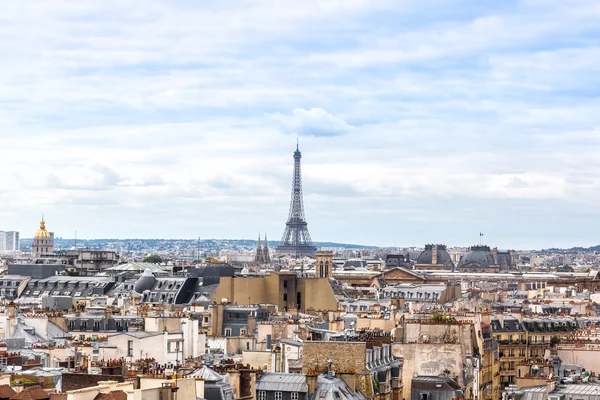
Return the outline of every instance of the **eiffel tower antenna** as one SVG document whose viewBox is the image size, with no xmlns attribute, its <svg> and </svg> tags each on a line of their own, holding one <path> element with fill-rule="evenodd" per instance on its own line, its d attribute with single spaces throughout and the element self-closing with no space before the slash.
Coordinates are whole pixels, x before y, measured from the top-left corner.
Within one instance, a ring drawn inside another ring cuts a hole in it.
<svg viewBox="0 0 600 400">
<path fill-rule="evenodd" d="M 301 171 L 301 153 L 299 150 L 299 144 L 297 138 L 297 148 L 293 155 L 294 159 L 294 166 L 293 181 L 289 214 L 288 219 L 286 223 L 286 227 L 279 245 L 276 249 L 277 254 L 291 256 L 297 258 L 301 258 L 307 256 L 314 258 L 316 253 L 316 249 L 313 245 L 307 226 L 304 212 L 303 201 Z"/>
</svg>

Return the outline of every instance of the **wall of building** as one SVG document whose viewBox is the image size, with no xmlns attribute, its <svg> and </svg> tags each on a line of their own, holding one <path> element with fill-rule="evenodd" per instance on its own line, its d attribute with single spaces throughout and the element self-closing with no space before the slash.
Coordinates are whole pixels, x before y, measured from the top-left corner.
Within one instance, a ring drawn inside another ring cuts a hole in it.
<svg viewBox="0 0 600 400">
<path fill-rule="evenodd" d="M 145 317 L 144 322 L 145 332 L 162 332 L 165 330 L 172 332 L 180 331 L 181 329 L 182 318 L 178 317 Z"/>
<path fill-rule="evenodd" d="M 212 301 L 221 302 L 225 299 L 230 303 L 236 303 L 240 305 L 259 304 L 277 304 L 281 310 L 286 307 L 290 309 L 296 307 L 297 293 L 301 292 L 301 309 L 328 310 L 337 310 L 337 301 L 327 279 L 322 278 L 299 278 L 293 273 L 286 272 L 278 273 L 273 271 L 270 275 L 263 277 L 221 277 L 219 286 L 212 297 Z M 282 287 L 284 279 L 288 281 L 287 288 Z M 284 300 L 284 294 L 287 290 L 287 301 Z"/>
<path fill-rule="evenodd" d="M 257 341 L 260 343 L 266 341 L 266 335 L 270 334 L 273 341 L 280 339 L 294 339 L 296 334 L 295 335 L 294 330 L 299 330 L 299 325 L 285 322 L 278 322 L 262 322 L 257 325 L 258 331 Z"/>
<path fill-rule="evenodd" d="M 298 281 L 298 291 L 302 292 L 302 299 L 303 305 L 302 309 L 325 310 L 338 310 L 338 303 L 327 279 L 315 278 L 303 278 Z"/>
<path fill-rule="evenodd" d="M 575 347 L 565 348 L 558 345 L 557 353 L 563 364 L 573 364 L 583 366 L 588 371 L 592 371 L 598 374 L 600 371 L 600 363 L 599 350 L 597 349 L 573 348 Z"/>
<path fill-rule="evenodd" d="M 133 336 L 125 334 L 110 336 L 106 345 L 111 346 L 111 350 L 105 349 L 105 351 L 100 350 L 100 353 L 112 353 L 114 358 L 123 358 L 128 359 L 128 341 L 133 341 L 133 360 L 144 358 L 154 358 L 158 363 L 165 364 L 165 363 L 175 361 L 172 357 L 168 357 L 167 352 L 165 335 L 160 334 L 143 338 L 137 338 Z"/>
<path fill-rule="evenodd" d="M 410 398 L 410 384 L 406 384 L 411 381 L 413 377 L 419 375 L 432 375 L 436 376 L 444 373 L 445 369 L 450 371 L 449 376 L 453 378 L 456 376 L 462 377 L 463 358 L 461 355 L 461 348 L 460 344 L 402 344 L 394 343 L 392 349 L 393 355 L 404 358 L 402 373 L 402 377 L 404 384 L 402 398 Z"/>
<path fill-rule="evenodd" d="M 121 375 L 103 375 L 72 373 L 65 373 L 62 374 L 62 388 L 63 392 L 96 386 L 103 381 L 109 381 L 124 382 L 125 380 L 133 382 L 136 388 L 138 385 L 138 377 L 133 377 L 127 378 Z"/>
<path fill-rule="evenodd" d="M 249 364 L 252 368 L 257 369 L 260 367 L 263 371 L 272 372 L 272 353 L 269 351 L 242 351 L 242 364 Z"/>
<path fill-rule="evenodd" d="M 225 340 L 225 347 L 226 354 L 242 354 L 243 351 L 252 351 L 256 349 L 256 339 L 253 337 L 240 336 L 238 337 L 226 337 Z"/>
<path fill-rule="evenodd" d="M 446 370 L 450 371 L 449 376 L 454 379 L 464 388 L 462 368 L 466 363 L 467 355 L 472 356 L 474 344 L 473 340 L 475 336 L 473 333 L 474 325 L 466 324 L 428 323 L 405 323 L 405 330 L 404 343 L 394 343 L 392 347 L 393 355 L 404 359 L 402 374 L 405 384 L 403 390 L 403 398 L 410 398 L 410 385 L 405 383 L 411 382 L 412 377 L 418 375 L 442 375 Z"/>
<path fill-rule="evenodd" d="M 363 330 L 361 329 L 370 330 L 379 329 L 383 330 L 390 331 L 395 327 L 395 323 L 394 319 L 374 318 L 362 318 L 358 317 L 356 323 L 356 330 Z"/>
<path fill-rule="evenodd" d="M 366 367 L 366 354 L 367 346 L 365 342 L 321 342 L 305 341 L 303 348 L 302 371 L 305 375 L 310 370 L 327 370 L 329 358 L 333 361 L 332 368 L 346 370 L 350 369 L 356 371 L 357 387 L 364 393 L 371 393 L 369 385 L 370 379 Z"/>
</svg>

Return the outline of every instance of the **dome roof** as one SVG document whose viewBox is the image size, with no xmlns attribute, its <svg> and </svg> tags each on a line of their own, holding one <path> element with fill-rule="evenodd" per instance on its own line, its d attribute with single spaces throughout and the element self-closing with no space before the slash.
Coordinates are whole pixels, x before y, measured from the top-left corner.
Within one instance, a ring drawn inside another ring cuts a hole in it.
<svg viewBox="0 0 600 400">
<path fill-rule="evenodd" d="M 449 254 L 446 250 L 446 246 L 442 245 L 436 245 L 438 246 L 430 245 L 426 245 L 424 250 L 419 256 L 416 264 L 433 264 L 433 256 L 434 246 L 437 250 L 437 258 L 436 265 L 440 265 L 452 266 L 454 265 Z"/>
<path fill-rule="evenodd" d="M 46 230 L 45 226 L 45 222 L 43 216 L 42 217 L 39 230 L 34 234 L 34 239 L 50 239 L 51 237 L 50 233 Z"/>
<path fill-rule="evenodd" d="M 153 274 L 150 269 L 146 269 L 139 279 L 137 281 L 134 286 L 134 291 L 138 294 L 142 294 L 144 291 L 153 289 L 156 283 L 157 279 Z"/>
<path fill-rule="evenodd" d="M 491 251 L 489 246 L 472 246 L 470 249 L 471 251 L 464 255 L 460 260 L 458 264 L 458 268 L 473 263 L 477 263 L 486 266 L 491 266 L 496 264 L 493 253 Z"/>
</svg>

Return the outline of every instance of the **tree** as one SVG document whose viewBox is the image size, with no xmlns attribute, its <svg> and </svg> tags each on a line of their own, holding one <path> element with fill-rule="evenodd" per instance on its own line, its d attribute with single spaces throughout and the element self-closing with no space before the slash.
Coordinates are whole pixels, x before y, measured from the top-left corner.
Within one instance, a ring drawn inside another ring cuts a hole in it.
<svg viewBox="0 0 600 400">
<path fill-rule="evenodd" d="M 557 336 L 552 336 L 551 339 L 551 343 L 552 345 L 556 345 L 561 343 L 561 338 Z"/>
<path fill-rule="evenodd" d="M 142 262 L 146 262 L 150 263 L 159 264 L 163 262 L 163 260 L 161 256 L 157 255 L 149 255 L 142 260 Z"/>
</svg>

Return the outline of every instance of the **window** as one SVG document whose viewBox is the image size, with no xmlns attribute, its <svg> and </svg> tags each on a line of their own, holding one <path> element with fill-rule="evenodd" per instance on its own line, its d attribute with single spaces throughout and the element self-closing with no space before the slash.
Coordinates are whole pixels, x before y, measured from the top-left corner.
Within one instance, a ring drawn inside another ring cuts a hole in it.
<svg viewBox="0 0 600 400">
<path fill-rule="evenodd" d="M 225 328 L 224 333 L 225 331 L 225 336 L 228 337 L 232 336 L 232 329 L 230 328 Z"/>
<path fill-rule="evenodd" d="M 266 400 L 266 392 L 264 391 L 259 391 L 258 394 L 258 400 Z"/>
<path fill-rule="evenodd" d="M 168 344 L 168 352 L 171 353 L 179 353 L 180 351 L 180 342 L 178 341 L 170 341 Z"/>
<path fill-rule="evenodd" d="M 241 328 L 240 331 L 240 335 L 246 335 L 247 333 L 247 329 L 245 328 Z"/>
<path fill-rule="evenodd" d="M 422 393 L 420 399 L 421 400 L 427 400 L 428 398 L 428 394 L 424 393 Z"/>
<path fill-rule="evenodd" d="M 287 293 L 284 293 L 283 296 L 283 301 L 286 302 L 287 302 Z"/>
<path fill-rule="evenodd" d="M 299 393 L 297 392 L 291 392 L 291 400 L 298 400 L 299 398 Z"/>
<path fill-rule="evenodd" d="M 128 350 L 127 355 L 129 356 L 133 356 L 133 340 L 128 340 Z"/>
<path fill-rule="evenodd" d="M 278 391 L 276 392 L 275 393 L 275 400 L 282 400 L 282 392 Z"/>
<path fill-rule="evenodd" d="M 288 287 L 287 282 L 287 280 L 284 280 L 283 283 L 283 287 L 286 288 Z"/>
</svg>

